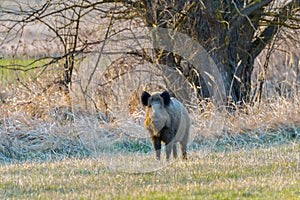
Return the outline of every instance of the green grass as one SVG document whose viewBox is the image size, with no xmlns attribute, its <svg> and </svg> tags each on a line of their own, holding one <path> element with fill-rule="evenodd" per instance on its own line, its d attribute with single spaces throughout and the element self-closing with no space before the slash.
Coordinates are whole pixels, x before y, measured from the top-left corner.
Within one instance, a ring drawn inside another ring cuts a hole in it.
<svg viewBox="0 0 300 200">
<path fill-rule="evenodd" d="M 290 143 L 271 147 L 242 149 L 237 151 L 211 152 L 207 154 L 196 151 L 190 152 L 190 159 L 186 162 L 179 160 L 174 161 L 168 163 L 164 161 L 158 162 L 154 160 L 152 154 L 105 155 L 87 159 L 71 159 L 41 163 L 37 162 L 18 164 L 9 164 L 0 166 L 0 199 L 11 199 L 300 199 L 300 154 L 300 143 Z"/>
<path fill-rule="evenodd" d="M 22 81 L 26 80 L 27 76 L 31 69 L 37 68 L 42 66 L 46 64 L 47 63 L 47 59 L 38 60 L 31 58 L 25 58 L 19 57 L 21 58 L 4 58 L 0 59 L 0 81 L 9 83 L 15 81 L 16 78 L 22 80 Z"/>
<path fill-rule="evenodd" d="M 37 60 L 38 59 L 28 58 L 18 57 L 20 58 L 4 58 L 0 59 L 0 64 L 1 68 L 16 69 L 22 70 L 27 71 L 25 70 L 30 70 L 30 69 L 46 63 L 47 59 Z"/>
</svg>

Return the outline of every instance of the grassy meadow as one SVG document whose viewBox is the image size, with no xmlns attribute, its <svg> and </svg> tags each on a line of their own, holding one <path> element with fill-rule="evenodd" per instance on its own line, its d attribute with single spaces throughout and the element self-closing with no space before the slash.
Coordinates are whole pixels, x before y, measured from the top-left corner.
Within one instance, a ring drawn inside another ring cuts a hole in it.
<svg viewBox="0 0 300 200">
<path fill-rule="evenodd" d="M 37 69 L 24 72 L 4 69 L 0 69 L 1 82 L 0 109 L 0 199 L 7 199 L 300 199 L 300 98 L 296 92 L 289 98 L 273 93 L 269 96 L 265 96 L 261 103 L 243 108 L 236 108 L 234 113 L 220 110 L 208 103 L 190 110 L 192 122 L 190 145 L 188 151 L 189 160 L 185 162 L 180 159 L 166 162 L 163 155 L 161 162 L 155 160 L 152 146 L 143 127 L 144 111 L 135 92 L 128 89 L 121 94 L 125 96 L 116 98 L 115 93 L 103 92 L 92 84 L 89 99 L 85 98 L 81 91 L 85 83 L 79 80 L 89 77 L 83 77 L 85 68 L 78 67 L 71 92 L 67 94 L 59 82 L 55 81 L 62 71 L 59 63 L 44 68 L 45 60 L 30 66 L 31 60 L 7 60 L 3 59 L 0 65 L 25 66 Z M 125 82 L 119 81 L 113 88 Z M 129 101 L 118 102 L 122 98 Z"/>
<path fill-rule="evenodd" d="M 2 165 L 0 169 L 1 173 L 0 193 L 2 199 L 298 199 L 300 195 L 300 177 L 299 158 L 300 144 L 292 143 L 265 148 L 245 148 L 238 151 L 222 152 L 210 152 L 204 156 L 194 151 L 190 151 L 190 159 L 186 162 L 178 160 L 167 163 L 161 160 L 160 164 L 154 167 L 152 171 L 137 171 L 131 169 L 142 169 L 149 168 L 155 161 L 149 155 L 133 155 L 105 157 L 100 157 L 81 159 L 67 159 L 52 161 Z M 120 163 L 128 165 L 120 167 Z"/>
</svg>

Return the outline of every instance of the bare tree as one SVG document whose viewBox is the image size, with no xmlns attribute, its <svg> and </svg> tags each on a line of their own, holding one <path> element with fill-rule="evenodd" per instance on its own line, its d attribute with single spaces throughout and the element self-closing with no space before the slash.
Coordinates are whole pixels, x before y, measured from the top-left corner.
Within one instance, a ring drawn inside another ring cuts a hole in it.
<svg viewBox="0 0 300 200">
<path fill-rule="evenodd" d="M 147 26 L 154 27 L 162 27 L 182 32 L 193 38 L 198 42 L 208 51 L 220 70 L 224 82 L 227 95 L 230 98 L 236 103 L 243 102 L 250 102 L 251 86 L 251 77 L 254 66 L 254 60 L 267 46 L 271 47 L 277 33 L 281 28 L 292 29 L 300 29 L 300 23 L 299 12 L 300 0 L 295 0 L 287 1 L 273 0 L 255 1 L 251 0 L 209 1 L 164 0 L 162 1 L 140 1 L 138 6 L 133 3 L 134 7 L 138 9 L 139 16 L 143 18 Z M 181 59 L 176 58 L 177 55 L 167 52 L 162 52 L 157 55 L 159 62 L 184 72 L 182 68 Z M 206 96 L 210 96 L 206 84 L 200 76 L 195 76 L 193 66 L 189 66 L 188 73 L 182 73 L 192 82 L 201 89 L 200 93 Z"/>
<path fill-rule="evenodd" d="M 38 3 L 27 1 L 3 1 L 0 6 L 1 10 L 0 18 L 1 26 L 1 46 L 10 41 L 17 40 L 24 34 L 24 28 L 30 24 L 41 23 L 46 27 L 51 37 L 48 39 L 57 44 L 56 55 L 48 54 L 36 60 L 46 59 L 47 63 L 38 67 L 47 68 L 51 63 L 61 62 L 64 70 L 62 82 L 68 88 L 71 82 L 76 59 L 80 55 L 96 52 L 94 46 L 100 45 L 100 53 L 102 52 L 106 39 L 122 30 L 122 20 L 143 19 L 143 26 L 165 28 L 181 32 L 189 36 L 203 46 L 213 59 L 222 75 L 228 100 L 232 100 L 236 103 L 251 102 L 251 77 L 254 67 L 254 59 L 267 47 L 272 48 L 273 43 L 280 29 L 299 29 L 299 8 L 300 4 L 299 0 L 282 1 L 278 0 L 226 0 L 222 1 L 166 0 L 143 1 L 120 0 L 89 1 L 85 0 L 63 0 L 42 1 Z M 176 54 L 159 49 L 154 50 L 154 55 L 150 55 L 143 51 L 133 51 L 129 49 L 126 53 L 134 56 L 138 56 L 149 62 L 164 64 L 175 70 L 185 77 L 193 85 L 197 88 L 199 96 L 210 97 L 207 84 L 204 80 L 201 73 L 185 59 Z M 97 28 L 91 26 L 95 20 L 106 25 L 99 37 L 94 36 Z M 19 68 L 15 66 L 13 70 L 29 70 L 29 68 Z M 111 27 L 118 24 L 118 30 Z M 266 61 L 266 69 L 268 64 Z M 262 78 L 261 87 L 263 83 Z"/>
</svg>

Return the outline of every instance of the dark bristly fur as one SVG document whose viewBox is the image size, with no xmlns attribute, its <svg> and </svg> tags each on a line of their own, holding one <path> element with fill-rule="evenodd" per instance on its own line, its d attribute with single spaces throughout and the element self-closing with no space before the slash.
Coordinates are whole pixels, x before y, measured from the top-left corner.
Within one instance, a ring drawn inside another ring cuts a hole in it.
<svg viewBox="0 0 300 200">
<path fill-rule="evenodd" d="M 183 159 L 187 159 L 187 154 L 186 152 L 189 135 L 190 124 L 190 120 L 189 115 L 187 109 L 183 105 L 183 104 L 174 98 L 171 98 L 169 92 L 165 91 L 162 93 L 155 93 L 151 95 L 148 92 L 144 91 L 141 96 L 142 103 L 146 108 L 146 115 L 144 124 L 146 129 L 147 129 L 152 143 L 156 151 L 156 157 L 159 161 L 160 157 L 161 147 L 161 142 L 165 143 L 166 147 L 166 156 L 167 160 L 168 160 L 173 149 L 173 157 L 176 158 L 177 156 L 177 152 L 176 143 L 179 142 L 180 144 Z"/>
</svg>

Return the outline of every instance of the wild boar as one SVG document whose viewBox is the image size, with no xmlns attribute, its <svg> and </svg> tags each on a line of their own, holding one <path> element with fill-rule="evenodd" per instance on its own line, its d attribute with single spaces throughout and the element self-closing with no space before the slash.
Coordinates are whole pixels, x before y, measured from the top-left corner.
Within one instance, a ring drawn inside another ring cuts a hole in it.
<svg viewBox="0 0 300 200">
<path fill-rule="evenodd" d="M 187 160 L 187 145 L 189 137 L 190 123 L 189 113 L 182 103 L 175 98 L 171 98 L 169 92 L 165 91 L 161 93 L 158 92 L 151 95 L 148 92 L 144 91 L 141 96 L 141 100 L 142 104 L 146 107 L 146 114 L 145 118 L 144 125 L 148 132 L 152 143 L 156 152 L 156 159 L 159 160 L 161 152 L 161 142 L 165 143 L 166 147 L 166 159 L 169 160 L 172 151 L 173 149 L 173 157 L 177 159 L 177 150 L 176 143 L 179 141 L 183 160 Z"/>
</svg>

